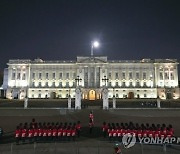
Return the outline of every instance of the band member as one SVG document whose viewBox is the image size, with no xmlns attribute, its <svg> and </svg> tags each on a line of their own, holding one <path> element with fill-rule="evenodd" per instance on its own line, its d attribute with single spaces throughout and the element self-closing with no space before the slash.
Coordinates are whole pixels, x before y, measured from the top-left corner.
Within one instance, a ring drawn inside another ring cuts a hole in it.
<svg viewBox="0 0 180 154">
<path fill-rule="evenodd" d="M 81 126 L 80 121 L 78 121 L 76 126 L 77 136 L 80 137 Z"/>
<path fill-rule="evenodd" d="M 24 128 L 22 130 L 21 137 L 23 142 L 25 142 L 25 140 L 27 136 L 27 129 L 25 125 Z"/>
<path fill-rule="evenodd" d="M 94 116 L 92 110 L 89 115 L 89 119 L 93 120 L 91 121 L 94 122 Z"/>
<path fill-rule="evenodd" d="M 115 154 L 121 154 L 121 150 L 119 145 L 117 144 L 116 143 L 114 150 L 115 150 Z"/>
<path fill-rule="evenodd" d="M 29 129 L 28 128 L 28 133 L 27 137 L 28 137 L 30 143 L 33 139 L 34 135 L 34 131 L 31 125 Z"/>
<path fill-rule="evenodd" d="M 21 129 L 19 127 L 18 125 L 15 131 L 15 134 L 16 144 L 19 144 L 19 141 L 21 137 Z"/>
<path fill-rule="evenodd" d="M 62 138 L 63 130 L 61 124 L 58 128 L 57 132 L 58 140 L 61 140 Z"/>
<path fill-rule="evenodd" d="M 57 131 L 58 133 L 57 128 L 56 126 L 55 126 L 52 131 L 53 140 L 55 141 L 57 136 Z"/>
<path fill-rule="evenodd" d="M 34 129 L 34 140 L 37 141 L 38 135 L 38 130 L 37 125 Z"/>
<path fill-rule="evenodd" d="M 42 126 L 39 126 L 38 129 L 38 140 L 42 140 L 43 135 L 43 131 Z"/>
<path fill-rule="evenodd" d="M 108 127 L 107 126 L 106 122 L 103 122 L 102 129 L 103 135 L 105 139 L 106 136 Z"/>
<path fill-rule="evenodd" d="M 94 125 L 92 119 L 90 119 L 89 122 L 89 133 L 92 134 L 92 130 Z"/>
<path fill-rule="evenodd" d="M 74 125 L 71 130 L 71 132 L 72 140 L 75 141 L 76 133 L 76 129 Z"/>
</svg>

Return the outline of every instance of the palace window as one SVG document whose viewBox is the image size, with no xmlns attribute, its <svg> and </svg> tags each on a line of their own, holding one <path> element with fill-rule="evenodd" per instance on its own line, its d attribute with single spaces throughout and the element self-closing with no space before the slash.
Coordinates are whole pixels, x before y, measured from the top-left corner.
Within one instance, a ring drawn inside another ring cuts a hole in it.
<svg viewBox="0 0 180 154">
<path fill-rule="evenodd" d="M 32 74 L 32 79 L 35 79 L 35 73 Z"/>
<path fill-rule="evenodd" d="M 26 75 L 27 74 L 23 73 L 22 78 L 22 80 L 25 80 L 26 79 Z"/>
<path fill-rule="evenodd" d="M 20 80 L 21 76 L 21 74 L 19 72 L 17 75 L 17 79 Z"/>
<path fill-rule="evenodd" d="M 42 73 L 39 73 L 39 79 L 42 79 Z"/>
<path fill-rule="evenodd" d="M 160 80 L 163 80 L 163 74 L 164 73 L 160 72 Z"/>
<path fill-rule="evenodd" d="M 53 75 L 53 79 L 57 78 L 55 77 L 55 73 L 51 74 Z"/>
<path fill-rule="evenodd" d="M 118 79 L 118 73 L 116 71 L 115 75 L 115 79 Z"/>
<path fill-rule="evenodd" d="M 143 80 L 147 79 L 146 78 L 146 74 L 147 73 L 143 72 Z"/>
<path fill-rule="evenodd" d="M 111 79 L 111 73 L 109 73 L 108 78 Z"/>
<path fill-rule="evenodd" d="M 125 72 L 123 72 L 122 75 L 122 79 L 125 79 L 126 77 Z"/>
<path fill-rule="evenodd" d="M 69 82 L 66 82 L 66 87 L 69 87 Z"/>
<path fill-rule="evenodd" d="M 174 80 L 174 76 L 173 72 L 170 73 L 171 79 L 172 80 Z"/>
<path fill-rule="evenodd" d="M 134 78 L 132 76 L 132 72 L 129 72 L 129 79 L 130 79 Z"/>
<path fill-rule="evenodd" d="M 125 82 L 122 82 L 122 87 L 125 87 L 126 86 Z"/>
<path fill-rule="evenodd" d="M 136 79 L 139 79 L 139 72 L 136 72 Z"/>
<path fill-rule="evenodd" d="M 47 83 L 46 81 L 45 86 L 48 87 L 48 82 Z"/>
<path fill-rule="evenodd" d="M 39 82 L 38 85 L 38 87 L 41 87 L 41 82 Z"/>
<path fill-rule="evenodd" d="M 32 87 L 35 87 L 35 82 L 32 82 Z"/>
<path fill-rule="evenodd" d="M 15 80 L 15 75 L 16 75 L 14 71 L 12 74 L 12 80 Z"/>
<path fill-rule="evenodd" d="M 66 79 L 69 79 L 69 73 L 66 73 Z"/>
<path fill-rule="evenodd" d="M 63 72 L 59 73 L 59 78 L 62 79 L 63 75 L 62 73 Z"/>
<path fill-rule="evenodd" d="M 169 77 L 168 72 L 165 72 L 165 78 L 166 80 L 170 78 Z"/>
<path fill-rule="evenodd" d="M 50 74 L 46 73 L 46 79 L 49 79 L 49 75 Z"/>
</svg>

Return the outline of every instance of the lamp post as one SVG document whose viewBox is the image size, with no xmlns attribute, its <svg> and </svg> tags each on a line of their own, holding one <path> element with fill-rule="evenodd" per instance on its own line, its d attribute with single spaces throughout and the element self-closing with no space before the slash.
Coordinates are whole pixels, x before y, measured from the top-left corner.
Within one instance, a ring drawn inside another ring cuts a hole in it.
<svg viewBox="0 0 180 154">
<path fill-rule="evenodd" d="M 99 45 L 99 42 L 97 41 L 92 41 L 91 44 L 91 57 L 92 57 L 94 53 L 93 52 L 94 46 L 96 49 Z"/>
</svg>

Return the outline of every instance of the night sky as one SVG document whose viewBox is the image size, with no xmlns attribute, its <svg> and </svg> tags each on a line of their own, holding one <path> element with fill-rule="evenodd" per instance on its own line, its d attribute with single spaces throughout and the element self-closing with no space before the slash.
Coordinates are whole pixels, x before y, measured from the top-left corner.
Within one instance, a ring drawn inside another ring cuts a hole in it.
<svg viewBox="0 0 180 154">
<path fill-rule="evenodd" d="M 77 56 L 86 56 L 90 55 L 91 40 L 99 40 L 100 44 L 101 44 L 99 48 L 94 50 L 94 54 L 108 56 L 108 59 L 113 60 L 113 59 L 126 60 L 148 58 L 154 59 L 157 58 L 172 58 L 179 59 L 180 55 L 180 0 L 0 0 L 0 70 L 2 71 L 6 66 L 9 59 L 30 59 L 41 58 L 44 60 L 75 60 Z"/>
</svg>

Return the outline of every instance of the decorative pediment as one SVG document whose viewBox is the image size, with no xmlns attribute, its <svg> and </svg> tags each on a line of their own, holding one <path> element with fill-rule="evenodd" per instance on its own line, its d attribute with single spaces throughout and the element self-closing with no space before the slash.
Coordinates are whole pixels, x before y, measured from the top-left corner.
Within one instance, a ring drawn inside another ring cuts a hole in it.
<svg viewBox="0 0 180 154">
<path fill-rule="evenodd" d="M 77 57 L 77 62 L 80 63 L 106 63 L 107 61 L 107 57 Z"/>
</svg>

